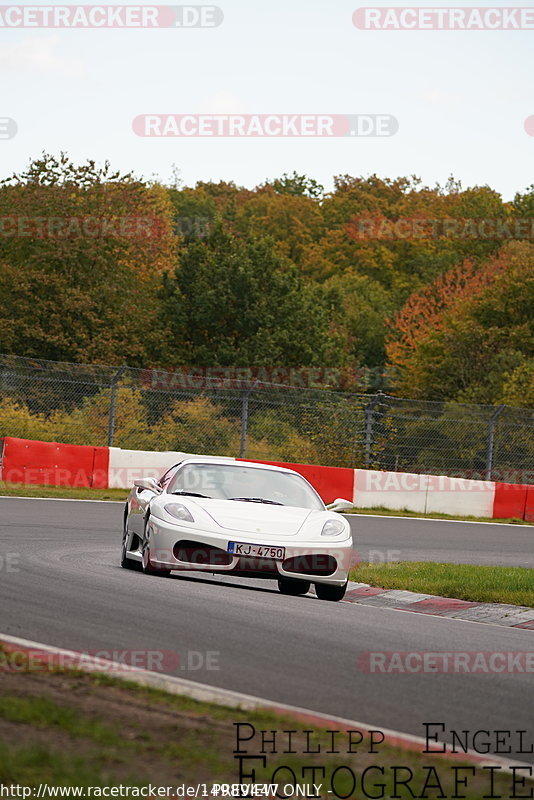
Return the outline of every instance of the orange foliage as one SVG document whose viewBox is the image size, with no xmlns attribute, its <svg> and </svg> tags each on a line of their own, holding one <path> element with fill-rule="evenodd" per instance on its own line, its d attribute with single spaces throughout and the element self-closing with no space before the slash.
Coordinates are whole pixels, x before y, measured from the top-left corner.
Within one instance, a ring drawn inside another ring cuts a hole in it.
<svg viewBox="0 0 534 800">
<path fill-rule="evenodd" d="M 390 328 L 390 337 L 386 347 L 389 361 L 397 367 L 405 367 L 420 341 L 431 331 L 444 330 L 446 326 L 445 312 L 456 308 L 465 301 L 473 299 L 495 281 L 496 277 L 506 269 L 508 261 L 502 253 L 480 265 L 467 260 L 441 275 L 428 287 L 411 295 L 392 321 L 387 321 Z"/>
</svg>

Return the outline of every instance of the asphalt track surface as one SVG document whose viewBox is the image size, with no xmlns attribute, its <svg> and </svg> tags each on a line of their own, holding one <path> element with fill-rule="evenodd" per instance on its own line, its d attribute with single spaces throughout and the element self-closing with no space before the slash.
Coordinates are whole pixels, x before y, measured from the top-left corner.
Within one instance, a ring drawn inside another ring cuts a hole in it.
<svg viewBox="0 0 534 800">
<path fill-rule="evenodd" d="M 174 575 L 169 580 L 124 570 L 119 567 L 122 504 L 0 498 L 0 632 L 72 650 L 91 651 L 134 649 L 179 653 L 182 667 L 168 670 L 170 674 L 326 713 L 422 736 L 424 722 L 444 723 L 446 730 L 526 730 L 529 744 L 534 738 L 531 701 L 534 687 L 533 674 L 376 674 L 360 669 L 359 657 L 368 652 L 534 652 L 534 632 L 354 604 L 323 602 L 311 595 L 299 598 L 281 596 L 270 581 Z M 430 542 L 425 554 L 445 551 L 444 537 L 452 537 L 451 553 L 458 553 L 462 534 L 464 552 L 476 552 L 486 533 L 486 549 L 498 548 L 498 526 L 460 525 L 461 533 L 455 534 L 451 523 L 405 521 L 404 534 L 398 520 L 358 518 L 357 525 L 363 539 L 376 548 L 397 549 L 399 536 L 417 552 L 425 546 L 418 529 L 423 525 Z M 503 528 L 508 553 L 523 559 L 524 533 L 532 528 Z M 534 753 L 518 753 L 514 744 L 509 757 L 534 764 Z M 213 669 L 188 669 L 205 659 L 210 650 Z"/>
</svg>

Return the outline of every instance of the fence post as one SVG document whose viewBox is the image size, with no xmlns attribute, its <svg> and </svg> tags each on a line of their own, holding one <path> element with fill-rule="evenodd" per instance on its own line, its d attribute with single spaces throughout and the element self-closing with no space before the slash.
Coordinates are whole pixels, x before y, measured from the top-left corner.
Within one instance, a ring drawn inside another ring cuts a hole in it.
<svg viewBox="0 0 534 800">
<path fill-rule="evenodd" d="M 249 412 L 249 399 L 253 386 L 243 391 L 242 398 L 241 425 L 241 430 L 240 451 L 239 458 L 245 458 L 246 450 L 247 429 Z"/>
<path fill-rule="evenodd" d="M 381 392 L 378 392 L 365 407 L 364 411 L 365 417 L 365 441 L 364 458 L 365 468 L 369 468 L 371 461 L 373 441 L 374 414 L 374 410 L 380 399 Z"/>
<path fill-rule="evenodd" d="M 116 390 L 117 384 L 123 374 L 128 366 L 124 365 L 119 368 L 112 380 L 111 385 L 111 391 L 110 404 L 108 428 L 108 439 L 107 446 L 112 448 L 113 444 L 115 427 L 116 405 Z"/>
<path fill-rule="evenodd" d="M 495 423 L 500 415 L 506 407 L 505 405 L 499 405 L 489 419 L 488 435 L 486 459 L 486 473 L 485 478 L 488 482 L 492 480 L 493 461 L 494 451 L 494 443 Z"/>
</svg>

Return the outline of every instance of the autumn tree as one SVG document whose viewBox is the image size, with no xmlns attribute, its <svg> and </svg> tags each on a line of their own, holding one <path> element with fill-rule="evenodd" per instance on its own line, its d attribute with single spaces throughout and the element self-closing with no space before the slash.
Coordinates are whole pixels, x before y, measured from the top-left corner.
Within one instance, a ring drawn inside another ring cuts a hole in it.
<svg viewBox="0 0 534 800">
<path fill-rule="evenodd" d="M 42 158 L 32 161 L 26 171 L 3 181 L 0 191 L 0 219 L 2 226 L 0 241 L 0 351 L 51 359 L 93 362 L 142 364 L 159 336 L 157 330 L 158 308 L 157 293 L 163 272 L 171 268 L 175 260 L 175 241 L 172 207 L 165 189 L 157 185 L 148 185 L 132 175 L 113 172 L 108 163 L 99 168 L 92 160 L 81 166 L 74 165 L 64 153 L 58 157 L 43 154 Z"/>
<path fill-rule="evenodd" d="M 397 389 L 405 395 L 430 399 L 449 399 L 485 403 L 501 403 L 514 396 L 516 404 L 518 388 L 526 385 L 531 374 L 534 355 L 534 331 L 532 309 L 534 305 L 534 243 L 513 242 L 504 246 L 498 255 L 477 266 L 467 261 L 436 280 L 430 287 L 412 295 L 393 321 L 387 350 L 390 361 L 398 370 Z M 530 395 L 526 392 L 525 406 Z"/>
<path fill-rule="evenodd" d="M 317 288 L 304 282 L 295 266 L 277 254 L 271 240 L 233 236 L 219 226 L 205 239 L 191 243 L 181 255 L 177 270 L 165 279 L 162 298 L 168 334 L 165 343 L 168 364 L 188 364 L 202 366 L 300 366 L 334 364 L 344 357 L 342 343 L 336 331 L 331 329 L 330 310 L 324 297 Z"/>
<path fill-rule="evenodd" d="M 314 179 L 295 171 L 290 175 L 284 173 L 281 177 L 270 181 L 266 181 L 265 186 L 271 186 L 278 194 L 287 194 L 295 196 L 303 196 L 315 199 L 320 199 L 324 194 L 325 188 Z"/>
<path fill-rule="evenodd" d="M 318 203 L 309 197 L 292 193 L 279 193 L 271 187 L 267 187 L 259 192 L 238 210 L 235 221 L 235 231 L 240 232 L 250 237 L 271 237 L 279 253 L 292 260 L 295 264 L 300 265 L 308 247 L 319 240 L 324 232 L 323 218 Z"/>
<path fill-rule="evenodd" d="M 463 190 L 459 182 L 450 179 L 446 186 L 424 187 L 416 176 L 393 179 L 382 179 L 375 175 L 363 179 L 345 175 L 335 177 L 335 190 L 326 197 L 322 205 L 327 231 L 321 245 L 328 262 L 335 265 L 335 273 L 345 270 L 357 270 L 380 282 L 391 294 L 398 308 L 414 290 L 421 288 L 465 258 L 481 260 L 496 252 L 503 243 L 498 238 L 480 236 L 478 221 L 501 219 L 512 213 L 503 203 L 499 195 L 488 187 L 475 187 Z M 443 225 L 444 221 L 458 224 Z"/>
<path fill-rule="evenodd" d="M 423 397 L 494 398 L 517 404 L 530 382 L 529 330 L 518 320 L 528 296 L 528 243 L 507 241 L 523 238 L 534 209 L 534 187 L 528 187 L 507 204 L 490 186 L 464 187 L 452 177 L 442 186 L 426 187 L 419 178 L 337 175 L 330 193 L 311 177 L 292 171 L 249 190 L 231 181 L 200 181 L 193 187 L 163 186 L 89 162 L 75 166 L 66 155 L 42 155 L 23 172 L 0 182 L 0 351 L 50 359 L 140 365 L 266 366 L 270 365 L 343 367 L 355 375 L 361 366 L 380 377 L 394 365 L 398 391 Z M 497 313 L 498 303 L 511 296 L 515 285 L 523 286 L 506 322 Z M 484 224 L 499 221 L 497 235 L 484 235 Z M 494 319 L 479 317 L 492 298 Z M 386 349 L 387 319 L 394 319 Z"/>
<path fill-rule="evenodd" d="M 338 327 L 344 331 L 351 364 L 356 365 L 365 365 L 369 367 L 379 367 L 385 363 L 385 342 L 387 318 L 393 313 L 393 306 L 389 293 L 381 284 L 365 275 L 359 274 L 355 271 L 348 271 L 341 275 L 335 275 L 324 283 L 323 288 L 329 295 L 334 306 Z"/>
</svg>

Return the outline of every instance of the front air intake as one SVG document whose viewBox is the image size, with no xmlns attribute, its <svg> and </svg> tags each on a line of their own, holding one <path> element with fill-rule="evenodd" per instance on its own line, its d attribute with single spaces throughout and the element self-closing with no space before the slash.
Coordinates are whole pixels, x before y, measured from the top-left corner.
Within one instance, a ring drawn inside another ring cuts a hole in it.
<svg viewBox="0 0 534 800">
<path fill-rule="evenodd" d="M 307 555 L 300 555 L 285 559 L 282 564 L 283 570 L 297 574 L 323 576 L 328 576 L 334 574 L 337 569 L 337 560 L 330 555 L 324 554 L 309 554 Z"/>
<path fill-rule="evenodd" d="M 194 565 L 203 566 L 212 566 L 216 567 L 227 566 L 232 563 L 232 556 L 224 550 L 208 544 L 186 540 L 181 540 L 175 544 L 173 551 L 173 555 L 179 561 Z"/>
</svg>

